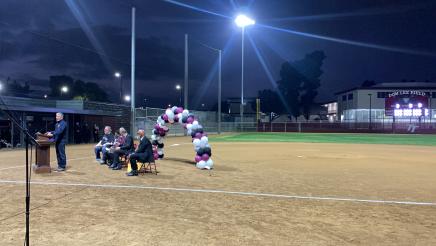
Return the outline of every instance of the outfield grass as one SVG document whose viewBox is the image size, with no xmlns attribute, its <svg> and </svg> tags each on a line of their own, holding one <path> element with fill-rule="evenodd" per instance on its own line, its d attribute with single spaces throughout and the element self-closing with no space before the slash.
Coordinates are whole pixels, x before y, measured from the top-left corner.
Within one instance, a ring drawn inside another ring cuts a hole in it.
<svg viewBox="0 0 436 246">
<path fill-rule="evenodd" d="M 385 144 L 408 145 L 436 146 L 436 135 L 416 135 L 394 134 L 354 134 L 332 133 L 241 133 L 241 134 L 217 136 L 210 137 L 210 141 L 246 142 L 297 142 L 320 143 L 337 143 L 372 144 Z"/>
</svg>

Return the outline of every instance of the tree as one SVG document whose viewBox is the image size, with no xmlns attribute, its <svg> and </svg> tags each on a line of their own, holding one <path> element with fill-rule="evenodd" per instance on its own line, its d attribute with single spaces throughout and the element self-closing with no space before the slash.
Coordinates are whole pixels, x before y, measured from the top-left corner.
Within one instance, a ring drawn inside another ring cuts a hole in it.
<svg viewBox="0 0 436 246">
<path fill-rule="evenodd" d="M 283 96 L 286 104 L 287 104 L 290 115 L 297 117 L 300 115 L 299 101 L 300 93 L 300 89 L 302 81 L 302 77 L 300 73 L 292 66 L 290 62 L 286 62 L 282 64 L 280 72 L 281 80 L 278 81 L 279 89 Z"/>
<path fill-rule="evenodd" d="M 315 51 L 306 55 L 303 59 L 296 61 L 283 63 L 280 72 L 281 79 L 278 81 L 279 89 L 283 96 L 287 105 L 286 105 L 290 115 L 296 118 L 302 114 L 308 119 L 310 115 L 310 109 L 318 93 L 317 90 L 320 86 L 320 78 L 323 73 L 321 68 L 326 57 L 323 51 Z"/>
<path fill-rule="evenodd" d="M 15 80 L 14 79 L 11 83 L 10 80 L 11 80 L 8 76 L 7 82 L 6 80 L 5 90 L 9 92 L 7 93 L 12 96 L 26 96 L 31 92 L 30 87 L 28 82 L 25 82 L 24 85 L 23 85 Z"/>
<path fill-rule="evenodd" d="M 79 79 L 75 81 L 72 77 L 64 75 L 58 75 L 56 76 L 50 76 L 49 83 L 50 88 L 52 97 L 60 97 L 61 93 L 61 87 L 66 86 L 70 89 L 67 93 L 62 94 L 62 99 L 68 99 L 89 100 L 94 101 L 109 102 L 107 93 L 97 84 L 93 82 L 85 82 Z"/>
<path fill-rule="evenodd" d="M 326 57 L 323 51 L 316 51 L 306 55 L 304 59 L 294 62 L 294 65 L 297 69 L 302 75 L 303 79 L 301 89 L 300 88 L 301 93 L 300 104 L 302 112 L 306 119 L 309 119 L 311 106 L 314 104 L 314 99 L 318 94 L 317 90 L 320 86 L 320 77 L 323 73 L 322 68 L 323 62 Z"/>
<path fill-rule="evenodd" d="M 108 97 L 105 91 L 97 84 L 93 82 L 87 82 L 86 84 L 85 91 L 83 96 L 87 99 L 92 101 L 109 102 Z"/>
<path fill-rule="evenodd" d="M 68 87 L 70 91 L 68 93 L 62 94 L 62 98 L 65 99 L 70 99 L 74 97 L 73 90 L 74 81 L 72 77 L 65 75 L 57 75 L 53 76 L 49 76 L 49 86 L 51 90 L 50 95 L 53 97 L 60 97 L 61 93 L 61 89 L 64 85 Z"/>
<path fill-rule="evenodd" d="M 269 113 L 274 112 L 280 114 L 284 112 L 284 107 L 277 92 L 272 90 L 265 89 L 258 92 L 258 97 L 260 100 L 260 111 L 261 111 L 265 113 Z"/>
</svg>

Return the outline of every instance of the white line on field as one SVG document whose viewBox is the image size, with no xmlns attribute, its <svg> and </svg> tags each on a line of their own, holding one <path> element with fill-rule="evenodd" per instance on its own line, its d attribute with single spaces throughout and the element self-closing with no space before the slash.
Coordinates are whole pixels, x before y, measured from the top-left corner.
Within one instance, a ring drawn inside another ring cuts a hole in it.
<svg viewBox="0 0 436 246">
<path fill-rule="evenodd" d="M 316 200 L 341 201 L 367 203 L 392 204 L 403 205 L 430 206 L 436 206 L 436 203 L 432 202 L 401 201 L 385 200 L 356 199 L 354 198 L 327 197 L 309 196 L 287 195 L 264 193 L 249 192 L 229 191 L 220 190 L 202 189 L 177 188 L 169 187 L 142 186 L 138 185 L 125 185 L 103 184 L 68 183 L 48 182 L 36 181 L 32 181 L 31 184 L 38 185 L 46 185 L 69 186 L 104 188 L 114 188 L 137 189 L 162 190 L 165 191 L 193 192 L 204 193 L 214 193 L 236 195 L 248 196 L 269 197 L 278 198 L 295 199 Z M 10 180 L 0 180 L 0 183 L 7 184 L 24 184 L 24 181 Z"/>
</svg>

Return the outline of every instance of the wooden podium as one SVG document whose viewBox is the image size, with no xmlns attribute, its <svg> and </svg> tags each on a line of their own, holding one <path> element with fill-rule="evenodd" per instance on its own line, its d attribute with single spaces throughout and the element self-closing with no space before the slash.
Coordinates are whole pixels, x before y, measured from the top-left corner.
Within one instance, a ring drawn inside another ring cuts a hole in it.
<svg viewBox="0 0 436 246">
<path fill-rule="evenodd" d="M 36 162 L 33 166 L 33 169 L 35 173 L 49 173 L 51 172 L 50 161 L 50 147 L 54 142 L 50 141 L 49 137 L 45 135 L 40 133 L 36 133 L 36 141 L 39 145 L 40 146 L 36 146 Z"/>
</svg>

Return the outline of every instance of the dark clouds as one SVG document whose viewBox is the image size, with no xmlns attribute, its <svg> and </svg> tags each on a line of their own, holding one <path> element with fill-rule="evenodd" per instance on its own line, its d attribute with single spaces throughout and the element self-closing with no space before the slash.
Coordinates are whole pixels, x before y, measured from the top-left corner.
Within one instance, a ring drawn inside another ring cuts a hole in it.
<svg viewBox="0 0 436 246">
<path fill-rule="evenodd" d="M 0 5 L 0 77 L 43 80 L 54 74 L 66 74 L 86 80 L 99 82 L 108 89 L 112 88 L 114 70 L 121 71 L 127 88 L 130 72 L 130 6 L 137 5 L 137 33 L 136 72 L 140 93 L 147 97 L 163 97 L 162 101 L 177 100 L 177 92 L 173 88 L 175 84 L 183 82 L 183 42 L 185 33 L 190 33 L 190 74 L 191 84 L 190 93 L 197 104 L 207 101 L 213 102 L 216 92 L 216 74 L 210 72 L 216 61 L 216 54 L 195 43 L 195 39 L 217 48 L 227 47 L 223 65 L 223 96 L 228 97 L 238 96 L 240 92 L 240 57 L 241 43 L 240 30 L 233 25 L 232 21 L 156 0 L 132 1 L 112 0 L 72 1 L 97 39 L 104 56 L 88 51 L 99 49 L 89 39 L 65 2 L 58 0 L 1 0 Z M 183 2 L 233 17 L 239 9 L 246 9 L 251 4 L 250 12 L 258 22 L 295 30 L 357 41 L 436 52 L 435 16 L 436 6 L 435 1 L 409 1 L 403 0 L 363 1 L 323 0 L 270 1 L 264 0 L 230 1 L 196 0 Z M 403 79 L 436 80 L 436 58 L 411 55 L 353 46 L 278 32 L 254 26 L 248 32 L 255 42 L 273 76 L 277 81 L 281 62 L 288 60 L 297 60 L 313 50 L 324 50 L 327 56 L 323 69 L 321 94 L 318 100 L 330 99 L 335 91 L 355 86 L 367 79 L 379 81 L 390 81 Z M 272 87 L 253 49 L 247 39 L 246 46 L 246 96 L 254 96 L 258 90 Z M 286 21 L 276 21 L 288 17 L 319 16 L 323 18 L 296 18 Z"/>
</svg>

